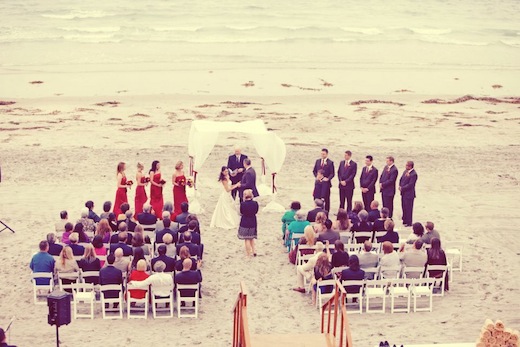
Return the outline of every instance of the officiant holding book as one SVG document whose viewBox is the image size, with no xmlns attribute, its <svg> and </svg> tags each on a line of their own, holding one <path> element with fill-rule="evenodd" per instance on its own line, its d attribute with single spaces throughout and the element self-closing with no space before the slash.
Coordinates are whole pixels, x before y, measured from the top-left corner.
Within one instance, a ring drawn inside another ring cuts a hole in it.
<svg viewBox="0 0 520 347">
<path fill-rule="evenodd" d="M 244 170 L 244 160 L 249 157 L 246 155 L 242 154 L 240 147 L 236 146 L 235 145 L 234 154 L 230 156 L 229 155 L 227 167 L 229 171 L 229 174 L 232 185 L 234 185 L 239 182 L 240 182 L 243 176 Z M 235 199 L 238 193 L 239 188 L 236 188 L 231 191 L 232 198 Z"/>
</svg>

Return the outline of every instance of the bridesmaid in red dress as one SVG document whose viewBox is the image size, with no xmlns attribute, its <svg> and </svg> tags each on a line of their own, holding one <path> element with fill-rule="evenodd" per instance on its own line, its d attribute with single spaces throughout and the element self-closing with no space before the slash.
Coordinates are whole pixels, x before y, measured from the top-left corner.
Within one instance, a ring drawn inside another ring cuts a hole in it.
<svg viewBox="0 0 520 347">
<path fill-rule="evenodd" d="M 143 206 L 148 199 L 145 188 L 148 184 L 149 180 L 143 173 L 144 166 L 140 161 L 137 165 L 137 169 L 136 180 L 137 184 L 135 196 L 135 216 L 137 216 L 143 212 Z"/>
<path fill-rule="evenodd" d="M 127 192 L 127 187 L 131 181 L 127 183 L 127 179 L 125 173 L 126 165 L 124 162 L 120 162 L 117 167 L 117 188 L 115 200 L 113 209 L 113 213 L 117 216 L 122 213 L 120 207 L 123 203 L 128 203 Z"/>
<path fill-rule="evenodd" d="M 161 178 L 160 165 L 160 161 L 153 161 L 151 168 L 149 172 L 151 186 L 150 191 L 150 204 L 156 216 L 160 219 L 162 219 L 162 212 L 164 203 L 163 196 L 163 187 L 166 182 Z"/>
<path fill-rule="evenodd" d="M 186 194 L 186 178 L 184 174 L 183 167 L 183 161 L 178 161 L 175 167 L 175 172 L 172 177 L 173 189 L 174 211 L 173 213 L 174 217 L 181 213 L 182 213 L 181 208 L 181 204 L 188 201 Z"/>
</svg>

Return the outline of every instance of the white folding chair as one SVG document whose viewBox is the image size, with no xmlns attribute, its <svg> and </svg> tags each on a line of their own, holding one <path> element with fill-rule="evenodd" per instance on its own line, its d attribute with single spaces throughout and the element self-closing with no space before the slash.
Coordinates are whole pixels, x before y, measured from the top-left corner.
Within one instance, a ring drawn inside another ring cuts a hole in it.
<svg viewBox="0 0 520 347">
<path fill-rule="evenodd" d="M 133 298 L 132 299 L 130 290 L 135 289 L 130 281 L 127 286 L 127 319 L 138 318 L 142 318 L 147 319 L 148 315 L 149 306 L 148 305 L 148 298 L 149 292 L 145 289 L 140 289 L 145 291 L 145 297 L 141 299 Z M 139 312 L 143 312 L 140 315 Z"/>
<path fill-rule="evenodd" d="M 169 291 L 169 295 L 166 297 L 156 297 L 156 294 L 154 292 L 154 285 L 151 286 L 152 308 L 153 318 L 173 318 L 174 312 L 174 298 L 173 291 L 174 287 L 173 282 L 173 277 L 172 282 Z M 158 315 L 157 312 L 167 312 L 167 315 Z M 161 304 L 165 304 L 165 307 L 157 307 Z"/>
<path fill-rule="evenodd" d="M 345 250 L 349 255 L 352 254 L 356 254 L 360 252 L 360 250 L 365 246 L 362 244 L 357 244 L 354 243 L 350 244 L 345 244 L 344 246 Z"/>
<path fill-rule="evenodd" d="M 68 273 L 62 272 L 58 272 L 57 274 L 58 278 L 59 288 L 62 292 L 67 290 L 72 291 L 72 288 L 73 284 L 78 283 L 80 279 L 79 278 L 79 272 L 72 272 Z M 69 282 L 70 281 L 72 283 L 63 283 L 65 279 L 65 282 Z"/>
<path fill-rule="evenodd" d="M 348 244 L 352 243 L 352 232 L 341 232 L 340 230 L 340 239 L 345 245 Z"/>
<path fill-rule="evenodd" d="M 303 265 L 315 252 L 315 248 L 314 246 L 304 245 L 298 245 L 298 251 L 297 253 L 295 265 L 297 266 L 299 265 Z M 312 253 L 308 254 L 302 254 L 304 250 L 308 251 L 312 250 Z"/>
<path fill-rule="evenodd" d="M 398 312 L 403 312 L 410 313 L 410 289 L 411 279 L 394 279 L 390 281 L 389 293 L 391 300 L 391 313 Z M 402 297 L 406 299 L 406 308 L 396 308 L 396 299 L 400 298 Z"/>
<path fill-rule="evenodd" d="M 33 296 L 35 304 L 47 304 L 47 298 L 46 300 L 48 294 L 53 291 L 54 287 L 53 272 L 36 272 L 31 274 L 31 280 L 33 287 Z M 44 296 L 45 300 L 38 300 Z M 42 284 L 37 284 L 37 282 L 45 282 Z M 43 293 L 39 292 L 43 291 Z"/>
<path fill-rule="evenodd" d="M 370 241 L 372 241 L 373 237 L 373 231 L 354 231 L 353 234 L 353 242 L 356 243 L 362 244 L 365 242 L 358 242 L 358 238 L 365 238 L 369 240 Z"/>
<path fill-rule="evenodd" d="M 376 242 L 378 238 L 383 237 L 388 232 L 384 231 L 375 231 L 374 234 L 374 240 L 372 241 Z"/>
<path fill-rule="evenodd" d="M 176 292 L 177 302 L 177 314 L 178 318 L 191 317 L 198 318 L 198 298 L 199 284 L 177 284 Z M 185 290 L 193 291 L 193 295 L 184 295 L 186 294 Z M 193 313 L 182 313 L 186 311 L 193 311 Z M 187 306 L 190 302 L 193 306 Z M 184 303 L 184 306 L 181 304 Z"/>
<path fill-rule="evenodd" d="M 289 251 L 295 248 L 295 245 L 299 243 L 299 239 L 303 237 L 305 235 L 302 233 L 293 233 L 291 238 L 290 240 L 290 244 L 287 251 Z"/>
<path fill-rule="evenodd" d="M 79 263 L 83 257 L 84 256 L 81 255 L 77 256 L 73 256 L 74 260 Z"/>
<path fill-rule="evenodd" d="M 401 275 L 401 266 L 397 266 L 395 267 L 381 267 L 380 270 L 380 279 L 399 279 Z"/>
<path fill-rule="evenodd" d="M 340 280 L 340 275 L 343 270 L 348 269 L 348 266 L 344 266 L 340 267 L 336 267 L 331 269 L 331 272 L 336 280 Z"/>
<path fill-rule="evenodd" d="M 423 278 L 425 267 L 408 267 L 404 266 L 402 270 L 402 274 L 404 279 L 419 278 Z"/>
<path fill-rule="evenodd" d="M 362 268 L 362 269 L 365 273 L 365 279 L 368 280 L 375 280 L 379 279 L 380 271 L 380 267 L 370 267 L 366 268 Z"/>
<path fill-rule="evenodd" d="M 83 318 L 87 318 L 94 319 L 94 306 L 95 296 L 94 285 L 90 283 L 75 283 L 70 285 L 72 290 L 73 298 L 73 309 L 74 319 Z M 87 309 L 89 309 L 88 313 L 81 313 L 79 312 L 81 304 L 85 304 Z"/>
<path fill-rule="evenodd" d="M 348 313 L 357 313 L 362 314 L 363 302 L 363 296 L 364 290 L 365 280 L 344 280 L 340 282 L 346 291 L 346 303 L 345 301 L 346 309 L 350 305 L 354 305 L 358 304 L 359 309 L 353 310 L 347 310 Z M 349 289 L 353 287 L 358 287 L 357 292 L 349 293 Z M 352 299 L 352 302 L 349 303 L 349 299 Z"/>
<path fill-rule="evenodd" d="M 410 291 L 413 298 L 413 306 L 414 312 L 425 311 L 432 312 L 433 304 L 433 287 L 436 279 L 430 278 L 422 278 L 420 279 L 411 279 Z M 429 304 L 427 307 L 417 308 L 417 299 L 423 296 L 427 296 L 429 300 L 428 299 Z"/>
<path fill-rule="evenodd" d="M 447 242 L 445 246 L 445 253 L 448 259 L 448 262 L 452 265 L 452 269 L 461 272 L 462 270 L 462 263 L 463 251 L 465 244 L 465 242 L 459 242 L 455 241 L 453 242 Z M 457 266 L 453 267 L 455 265 L 455 261 L 457 261 Z"/>
<path fill-rule="evenodd" d="M 151 232 L 155 231 L 156 227 L 156 226 L 155 222 L 154 224 L 141 224 L 141 227 L 142 225 L 144 231 L 153 231 Z"/>
<path fill-rule="evenodd" d="M 433 288 L 435 291 L 435 288 L 440 287 L 440 293 L 435 293 L 432 295 L 437 296 L 444 296 L 444 292 L 446 277 L 448 270 L 448 266 L 446 265 L 427 265 L 426 272 L 427 277 L 435 279 Z M 441 276 L 432 276 L 430 275 L 430 271 L 442 271 L 442 272 Z"/>
<path fill-rule="evenodd" d="M 314 254 L 299 254 L 301 255 L 297 256 L 297 261 L 296 270 L 297 272 L 297 267 L 300 265 L 302 265 L 308 262 L 308 260 L 314 256 Z"/>
<path fill-rule="evenodd" d="M 99 282 L 99 278 L 100 274 L 99 271 L 80 271 L 81 281 L 83 283 L 92 283 L 97 280 L 98 284 Z M 87 280 L 88 278 L 89 282 L 87 282 Z"/>
<path fill-rule="evenodd" d="M 334 296 L 334 293 L 336 281 L 335 279 L 330 279 L 328 280 L 321 280 L 317 282 L 317 286 L 316 291 L 317 298 L 316 302 L 317 304 L 317 308 L 318 308 L 322 309 L 324 304 L 331 298 Z M 329 293 L 322 293 L 322 290 L 325 290 L 327 286 L 332 287 L 332 291 Z"/>
<path fill-rule="evenodd" d="M 388 284 L 388 280 L 371 280 L 369 281 L 365 281 L 365 287 L 366 309 L 366 313 L 385 313 L 386 305 L 386 293 Z M 382 305 L 380 310 L 370 308 L 370 299 L 382 299 Z"/>
<path fill-rule="evenodd" d="M 123 295 L 122 286 L 118 284 L 114 284 L 110 285 L 101 285 L 100 287 L 102 311 L 102 319 L 123 319 L 123 312 L 124 308 L 123 303 Z M 107 298 L 106 295 L 113 294 L 108 291 L 113 292 L 117 291 L 117 298 Z M 117 312 L 117 315 L 108 315 L 109 312 Z M 113 304 L 117 304 L 117 307 L 111 308 L 110 305 Z"/>
</svg>

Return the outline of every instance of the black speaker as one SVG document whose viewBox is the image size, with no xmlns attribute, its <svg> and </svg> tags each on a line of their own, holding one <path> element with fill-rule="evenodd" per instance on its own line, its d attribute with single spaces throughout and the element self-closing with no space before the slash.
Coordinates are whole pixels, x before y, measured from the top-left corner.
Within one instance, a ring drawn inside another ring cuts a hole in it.
<svg viewBox="0 0 520 347">
<path fill-rule="evenodd" d="M 67 325 L 71 323 L 71 297 L 68 293 L 61 291 L 53 291 L 47 298 L 48 307 L 49 311 L 48 316 L 48 324 L 52 326 L 53 325 L 59 327 L 63 325 Z"/>
</svg>

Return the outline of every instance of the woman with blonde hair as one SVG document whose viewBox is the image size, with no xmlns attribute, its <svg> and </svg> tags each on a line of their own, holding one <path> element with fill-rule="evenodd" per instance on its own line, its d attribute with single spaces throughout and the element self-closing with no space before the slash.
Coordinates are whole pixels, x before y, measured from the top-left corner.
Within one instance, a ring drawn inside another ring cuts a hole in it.
<svg viewBox="0 0 520 347">
<path fill-rule="evenodd" d="M 307 225 L 304 230 L 304 235 L 300 238 L 298 243 L 293 250 L 289 251 L 289 261 L 293 264 L 297 263 L 296 262 L 297 253 L 300 252 L 301 255 L 310 254 L 314 254 L 314 249 L 299 249 L 299 245 L 315 246 L 316 240 L 316 235 L 312 226 L 313 225 Z"/>
<path fill-rule="evenodd" d="M 187 180 L 183 170 L 184 166 L 182 161 L 178 161 L 175 166 L 175 171 L 172 176 L 173 190 L 173 198 L 174 204 L 173 219 L 174 221 L 174 217 L 182 213 L 181 206 L 182 202 L 188 202 L 186 194 L 186 184 Z"/>
<path fill-rule="evenodd" d="M 316 214 L 316 218 L 313 228 L 314 226 L 314 232 L 318 234 L 327 230 L 326 226 L 325 228 L 325 223 L 327 219 L 327 214 L 324 212 L 318 212 L 317 216 Z"/>
<path fill-rule="evenodd" d="M 312 281 L 313 282 L 312 301 L 313 306 L 316 305 L 317 283 L 323 280 L 333 279 L 333 275 L 331 271 L 332 267 L 331 263 L 329 259 L 329 255 L 326 253 L 321 253 L 318 257 L 316 264 L 314 268 L 314 277 Z M 321 294 L 325 294 L 332 293 L 333 289 L 333 286 L 325 286 L 321 288 Z"/>
<path fill-rule="evenodd" d="M 145 188 L 150 180 L 150 178 L 143 174 L 144 164 L 140 162 L 137 163 L 136 184 L 137 184 L 134 202 L 135 204 L 135 216 L 137 216 L 143 212 L 143 205 L 147 202 L 148 198 Z"/>
<path fill-rule="evenodd" d="M 72 248 L 69 246 L 64 246 L 61 252 L 58 260 L 55 264 L 55 271 L 58 273 L 68 273 L 79 272 L 79 267 L 73 255 Z M 62 280 L 62 284 L 69 284 L 77 281 L 75 279 L 73 280 L 64 278 Z"/>
<path fill-rule="evenodd" d="M 101 219 L 97 226 L 95 235 L 98 235 L 102 237 L 103 243 L 109 243 L 111 235 L 112 230 L 109 223 L 107 219 Z"/>
<path fill-rule="evenodd" d="M 79 266 L 82 271 L 99 271 L 101 268 L 100 260 L 96 256 L 95 250 L 92 244 L 86 244 L 83 258 L 79 262 Z M 92 283 L 96 285 L 99 284 L 99 276 L 94 277 L 88 277 L 84 278 L 86 283 Z"/>
<path fill-rule="evenodd" d="M 131 186 L 132 181 L 127 181 L 126 174 L 125 175 L 126 164 L 123 162 L 119 162 L 117 168 L 117 176 L 116 174 L 117 182 L 117 189 L 113 209 L 113 213 L 117 216 L 121 214 L 121 205 L 124 203 L 128 203 L 127 192 L 127 186 Z"/>
<path fill-rule="evenodd" d="M 250 188 L 243 191 L 243 197 L 244 201 L 240 205 L 240 209 L 241 217 L 240 224 L 238 230 L 238 238 L 245 241 L 245 245 L 246 255 L 248 258 L 251 254 L 256 257 L 256 253 L 254 240 L 257 238 L 257 221 L 256 214 L 258 213 L 259 207 L 258 203 L 253 200 L 253 192 Z"/>
</svg>

